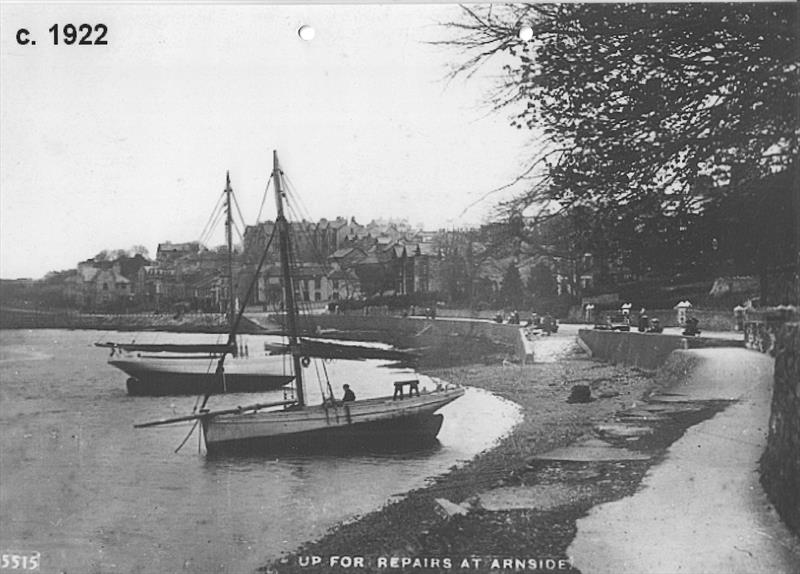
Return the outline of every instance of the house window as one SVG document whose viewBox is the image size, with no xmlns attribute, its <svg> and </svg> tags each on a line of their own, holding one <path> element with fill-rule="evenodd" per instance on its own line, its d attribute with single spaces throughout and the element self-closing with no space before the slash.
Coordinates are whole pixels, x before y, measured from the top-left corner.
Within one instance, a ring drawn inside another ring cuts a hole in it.
<svg viewBox="0 0 800 574">
<path fill-rule="evenodd" d="M 105 291 L 108 291 L 109 287 L 108 288 L 108 283 L 103 283 L 102 289 Z"/>
</svg>

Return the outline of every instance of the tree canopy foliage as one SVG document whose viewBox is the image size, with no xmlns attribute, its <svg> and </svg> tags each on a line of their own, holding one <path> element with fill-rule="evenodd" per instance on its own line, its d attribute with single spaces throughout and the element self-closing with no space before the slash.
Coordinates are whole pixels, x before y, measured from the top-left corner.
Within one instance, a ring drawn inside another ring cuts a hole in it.
<svg viewBox="0 0 800 574">
<path fill-rule="evenodd" d="M 513 123 L 520 128 L 543 128 L 541 147 L 526 173 L 545 167 L 544 173 L 517 202 L 524 206 L 539 201 L 557 199 L 562 206 L 589 205 L 597 214 L 651 211 L 654 204 L 666 213 L 690 211 L 697 208 L 699 178 L 708 177 L 721 186 L 731 182 L 731 170 L 739 170 L 736 186 L 789 167 L 798 152 L 798 25 L 796 4 L 685 3 L 681 4 L 521 4 L 464 8 L 464 19 L 449 25 L 462 33 L 451 43 L 466 49 L 470 58 L 457 70 L 469 73 L 492 56 L 503 56 L 505 77 L 492 102 L 497 106 L 522 103 Z M 515 34 L 523 24 L 531 27 L 535 35 L 530 43 L 519 40 Z"/>
<path fill-rule="evenodd" d="M 701 270 L 748 273 L 778 250 L 786 256 L 774 260 L 772 267 L 798 262 L 796 219 L 786 213 L 796 212 L 799 92 L 798 9 L 795 3 L 654 3 L 579 4 L 567 3 L 464 6 L 461 20 L 448 24 L 457 34 L 445 43 L 463 49 L 466 59 L 452 73 L 470 75 L 491 59 L 503 64 L 503 75 L 489 102 L 497 109 L 513 109 L 512 125 L 537 134 L 530 161 L 514 183 L 525 182 L 524 191 L 506 205 L 510 214 L 509 227 L 533 206 L 539 207 L 521 231 L 526 245 L 579 260 L 583 251 L 591 252 L 597 260 L 624 266 L 633 278 L 660 272 L 665 275 Z M 531 26 L 534 38 L 525 42 L 517 36 L 522 26 Z"/>
</svg>

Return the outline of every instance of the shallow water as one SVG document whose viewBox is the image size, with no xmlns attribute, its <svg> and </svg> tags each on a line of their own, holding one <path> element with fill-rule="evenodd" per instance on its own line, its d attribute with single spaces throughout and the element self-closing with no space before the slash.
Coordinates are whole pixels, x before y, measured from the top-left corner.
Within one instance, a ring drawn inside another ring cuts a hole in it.
<svg viewBox="0 0 800 574">
<path fill-rule="evenodd" d="M 475 388 L 443 410 L 445 421 L 436 446 L 412 453 L 338 456 L 289 456 L 209 457 L 200 451 L 197 432 L 177 454 L 173 452 L 192 427 L 191 423 L 135 431 L 132 424 L 191 412 L 196 397 L 128 397 L 125 391 L 126 375 L 106 364 L 107 350 L 92 346 L 97 340 L 131 341 L 131 333 L 52 330 L 8 330 L 0 334 L 0 551 L 29 554 L 41 552 L 41 572 L 248 572 L 309 539 L 317 538 L 334 525 L 370 511 L 485 449 L 510 430 L 519 417 L 516 406 Z M 341 382 L 348 382 L 360 398 L 387 394 L 386 383 L 410 376 L 411 371 L 394 371 L 375 361 L 326 363 L 336 396 L 341 396 Z M 264 394 L 230 395 L 213 399 L 212 408 L 282 399 L 283 390 Z M 138 342 L 197 341 L 198 335 L 140 334 Z M 312 403 L 319 398 L 320 386 L 311 375 L 306 386 Z M 250 354 L 263 346 L 263 337 L 248 337 Z M 201 336 L 202 340 L 215 341 L 217 336 Z M 421 376 L 421 386 L 433 383 Z"/>
</svg>

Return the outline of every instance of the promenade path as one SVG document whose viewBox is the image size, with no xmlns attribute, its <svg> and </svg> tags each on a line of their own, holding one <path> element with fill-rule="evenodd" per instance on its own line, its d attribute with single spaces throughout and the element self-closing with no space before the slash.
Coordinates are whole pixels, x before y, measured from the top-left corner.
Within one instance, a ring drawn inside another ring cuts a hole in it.
<svg viewBox="0 0 800 574">
<path fill-rule="evenodd" d="M 786 528 L 767 499 L 759 482 L 758 461 L 765 447 L 769 420 L 774 360 L 765 355 L 739 348 L 714 348 L 674 352 L 672 358 L 687 371 L 658 400 L 675 401 L 735 400 L 732 404 L 713 417 L 688 429 L 682 438 L 671 445 L 664 460 L 650 469 L 637 493 L 627 498 L 594 507 L 587 516 L 577 521 L 577 534 L 567 553 L 584 574 L 797 574 L 800 570 L 800 540 Z"/>
</svg>

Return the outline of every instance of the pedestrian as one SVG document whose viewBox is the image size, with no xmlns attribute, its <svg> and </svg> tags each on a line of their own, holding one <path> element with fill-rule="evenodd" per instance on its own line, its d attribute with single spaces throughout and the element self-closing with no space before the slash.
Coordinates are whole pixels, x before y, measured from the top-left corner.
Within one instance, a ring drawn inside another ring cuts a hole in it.
<svg viewBox="0 0 800 574">
<path fill-rule="evenodd" d="M 350 388 L 349 384 L 343 384 L 344 394 L 341 402 L 352 402 L 356 400 L 356 397 L 354 393 Z"/>
<path fill-rule="evenodd" d="M 553 317 L 548 313 L 542 318 L 542 329 L 544 333 L 548 336 L 553 332 Z"/>
<path fill-rule="evenodd" d="M 644 308 L 642 308 L 639 314 L 638 321 L 638 332 L 647 332 L 649 325 L 649 319 Z"/>
</svg>

